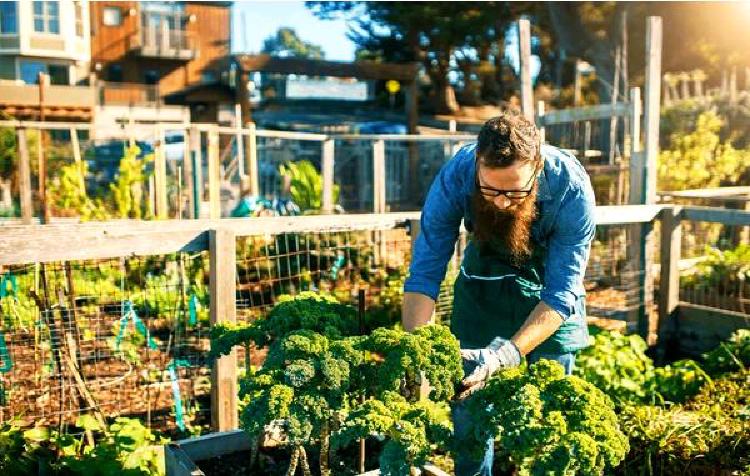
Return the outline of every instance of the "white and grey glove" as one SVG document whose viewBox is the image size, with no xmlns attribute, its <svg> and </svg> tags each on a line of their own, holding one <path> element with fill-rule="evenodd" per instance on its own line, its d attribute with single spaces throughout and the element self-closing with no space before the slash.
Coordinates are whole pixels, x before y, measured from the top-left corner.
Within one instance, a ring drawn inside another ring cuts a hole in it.
<svg viewBox="0 0 750 476">
<path fill-rule="evenodd" d="M 464 387 L 474 387 L 481 383 L 482 384 L 493 374 L 498 370 L 504 368 L 517 367 L 521 362 L 521 355 L 515 344 L 509 340 L 497 336 L 486 348 L 480 349 L 461 349 L 462 358 L 468 363 L 472 363 L 476 365 L 473 371 L 461 381 Z"/>
</svg>

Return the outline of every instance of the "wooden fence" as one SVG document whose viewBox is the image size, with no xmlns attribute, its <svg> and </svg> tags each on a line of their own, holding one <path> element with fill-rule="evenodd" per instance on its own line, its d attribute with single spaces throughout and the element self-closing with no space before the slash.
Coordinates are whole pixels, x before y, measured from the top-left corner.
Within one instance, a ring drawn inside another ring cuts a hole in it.
<svg viewBox="0 0 750 476">
<path fill-rule="evenodd" d="M 7 226 L 0 228 L 0 267 L 26 263 L 101 259 L 126 256 L 147 256 L 181 252 L 208 251 L 210 272 L 210 324 L 236 321 L 236 238 L 246 236 L 266 236 L 292 232 L 383 231 L 412 224 L 412 241 L 418 229 L 419 212 L 402 213 L 206 220 L 138 222 L 129 221 L 77 224 Z M 640 304 L 640 318 L 646 320 L 633 327 L 646 332 L 655 332 L 661 339 L 668 340 L 677 337 L 689 351 L 697 351 L 708 342 L 713 343 L 735 328 L 748 326 L 747 315 L 681 303 L 679 298 L 681 223 L 687 221 L 720 223 L 730 226 L 750 226 L 750 212 L 696 207 L 677 207 L 658 205 L 599 206 L 595 212 L 598 226 L 624 226 L 647 225 L 653 230 L 655 222 L 660 222 L 661 242 L 658 302 L 658 315 L 645 311 L 651 308 L 655 295 L 646 291 Z M 237 360 L 234 354 L 215 361 L 211 375 L 211 426 L 218 431 L 237 427 Z M 648 265 L 641 270 L 645 280 L 653 283 L 658 278 L 653 274 L 656 267 Z"/>
</svg>

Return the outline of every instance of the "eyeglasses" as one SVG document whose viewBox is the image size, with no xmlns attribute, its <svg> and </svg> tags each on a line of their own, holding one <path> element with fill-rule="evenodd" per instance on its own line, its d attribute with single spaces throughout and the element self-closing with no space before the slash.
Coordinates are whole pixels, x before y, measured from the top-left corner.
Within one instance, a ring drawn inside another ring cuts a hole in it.
<svg viewBox="0 0 750 476">
<path fill-rule="evenodd" d="M 510 200 L 521 200 L 529 196 L 533 190 L 533 182 L 539 174 L 541 167 L 537 167 L 534 173 L 522 190 L 503 190 L 492 187 L 481 185 L 479 181 L 479 165 L 477 161 L 476 167 L 475 182 L 480 192 L 483 196 L 493 198 L 503 195 Z"/>
</svg>

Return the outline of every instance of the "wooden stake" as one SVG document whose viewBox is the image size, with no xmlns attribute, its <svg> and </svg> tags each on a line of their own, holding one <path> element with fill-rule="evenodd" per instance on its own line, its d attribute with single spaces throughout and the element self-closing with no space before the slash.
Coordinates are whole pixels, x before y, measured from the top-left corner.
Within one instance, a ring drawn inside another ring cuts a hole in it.
<svg viewBox="0 0 750 476">
<path fill-rule="evenodd" d="M 16 139 L 19 162 L 19 167 L 18 171 L 19 177 L 20 201 L 22 221 L 24 225 L 30 225 L 33 217 L 33 210 L 31 188 L 30 165 L 25 128 L 20 127 L 16 129 Z"/>
</svg>

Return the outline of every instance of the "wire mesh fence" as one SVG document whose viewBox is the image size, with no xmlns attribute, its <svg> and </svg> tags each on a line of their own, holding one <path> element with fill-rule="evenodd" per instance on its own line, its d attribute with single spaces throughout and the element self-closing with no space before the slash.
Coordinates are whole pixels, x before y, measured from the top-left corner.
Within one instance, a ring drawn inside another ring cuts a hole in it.
<svg viewBox="0 0 750 476">
<path fill-rule="evenodd" d="M 4 267 L 0 285 L 0 320 L 5 353 L 2 392 L 4 400 L 0 408 L 0 420 L 20 419 L 26 425 L 41 424 L 64 427 L 75 424 L 78 415 L 95 412 L 108 416 L 137 416 L 148 425 L 162 430 L 187 432 L 208 423 L 209 373 L 204 354 L 208 349 L 208 293 L 204 282 L 206 259 L 205 253 L 142 258 L 46 263 Z"/>
</svg>

